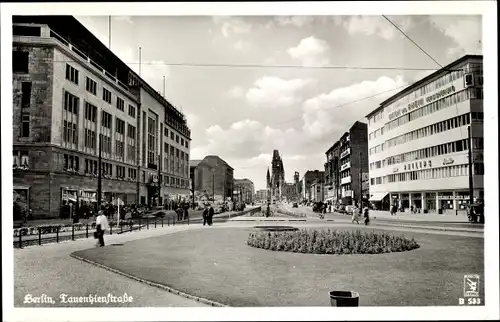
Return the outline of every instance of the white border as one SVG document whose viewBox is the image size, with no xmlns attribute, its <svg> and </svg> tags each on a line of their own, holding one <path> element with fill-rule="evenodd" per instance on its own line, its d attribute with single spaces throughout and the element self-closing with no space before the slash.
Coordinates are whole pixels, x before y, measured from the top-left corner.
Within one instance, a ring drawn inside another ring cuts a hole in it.
<svg viewBox="0 0 500 322">
<path fill-rule="evenodd" d="M 498 207 L 498 125 L 497 74 L 496 1 L 458 1 L 392 2 L 358 2 L 228 3 L 37 3 L 1 4 L 1 65 L 2 79 L 1 86 L 2 112 L 2 174 L 2 200 L 12 200 L 12 185 L 11 150 L 12 134 L 11 127 L 12 111 L 8 108 L 12 102 L 11 47 L 12 41 L 11 14 L 18 14 L 123 15 L 315 15 L 379 14 L 483 14 L 483 29 L 485 93 L 485 134 L 485 158 L 487 177 L 485 192 L 486 205 L 485 248 L 485 280 L 486 307 L 361 307 L 356 309 L 295 307 L 283 309 L 277 308 L 157 308 L 95 309 L 65 308 L 13 309 L 13 260 L 12 237 L 12 209 L 7 202 L 2 203 L 2 225 L 6 232 L 2 234 L 3 296 L 4 320 L 61 321 L 71 318 L 75 321 L 104 320 L 109 321 L 144 320 L 216 320 L 220 321 L 237 320 L 393 320 L 453 319 L 457 320 L 498 319 L 500 314 L 498 305 L 499 297 Z"/>
</svg>

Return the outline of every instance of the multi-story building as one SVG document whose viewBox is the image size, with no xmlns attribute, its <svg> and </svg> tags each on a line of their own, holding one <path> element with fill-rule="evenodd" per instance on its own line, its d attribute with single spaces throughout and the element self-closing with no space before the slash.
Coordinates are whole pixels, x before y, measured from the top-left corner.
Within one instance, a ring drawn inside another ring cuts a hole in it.
<svg viewBox="0 0 500 322">
<path fill-rule="evenodd" d="M 295 193 L 295 198 L 296 196 L 297 200 L 300 195 L 300 176 L 299 172 L 295 171 L 294 173 L 294 177 Z"/>
<path fill-rule="evenodd" d="M 337 202 L 340 197 L 340 169 L 339 164 L 340 152 L 339 147 L 340 145 L 340 141 L 336 141 L 333 146 L 329 148 L 326 152 L 326 157 L 327 161 L 325 164 L 325 181 L 324 185 L 325 193 L 325 197 L 326 201 L 331 202 Z"/>
<path fill-rule="evenodd" d="M 326 200 L 325 199 L 324 178 L 316 178 L 311 185 L 311 197 L 312 201 L 317 202 L 323 202 Z"/>
<path fill-rule="evenodd" d="M 316 179 L 320 179 L 322 180 L 324 176 L 324 171 L 315 170 L 313 171 L 310 170 L 306 171 L 301 181 L 302 188 L 301 189 L 302 191 L 301 195 L 302 201 L 313 201 L 313 194 L 311 188 L 312 184 L 314 183 Z"/>
<path fill-rule="evenodd" d="M 267 189 L 261 189 L 256 192 L 255 199 L 258 202 L 263 202 L 267 201 L 267 197 L 268 191 Z"/>
<path fill-rule="evenodd" d="M 189 160 L 190 133 L 183 115 L 145 82 L 72 16 L 13 16 L 13 126 L 14 190 L 26 198 L 35 218 L 58 217 L 63 203 L 70 202 L 78 206 L 84 203 L 96 204 L 97 198 L 99 150 L 102 156 L 102 200 L 109 201 L 119 198 L 128 204 L 141 203 L 163 204 L 167 195 L 188 192 L 189 173 L 181 170 L 172 172 L 159 168 L 159 161 L 164 159 L 161 134 L 167 130 L 181 137 L 184 145 L 178 146 L 177 142 L 167 141 L 183 153 L 184 159 Z M 174 180 L 161 180 L 162 176 L 174 177 Z M 153 181 L 156 189 L 145 189 Z"/>
<path fill-rule="evenodd" d="M 208 155 L 202 160 L 193 160 L 190 164 L 190 166 L 195 168 L 193 169 L 194 177 L 193 181 L 195 195 L 201 196 L 202 195 L 207 196 L 218 201 L 226 200 L 233 197 L 234 183 L 234 169 L 225 161 L 219 157 L 214 155 Z"/>
<path fill-rule="evenodd" d="M 255 191 L 254 184 L 251 180 L 244 178 L 246 179 L 234 179 L 234 190 L 233 195 L 237 194 L 238 197 L 235 196 L 234 200 L 242 202 L 249 203 L 255 202 L 254 201 L 254 197 Z"/>
<path fill-rule="evenodd" d="M 283 185 L 282 194 L 283 199 L 289 202 L 294 201 L 296 201 L 298 198 L 298 194 L 296 193 L 297 187 L 298 186 L 294 183 L 286 183 L 286 181 Z"/>
<path fill-rule="evenodd" d="M 453 211 L 462 209 L 469 201 L 469 164 L 468 151 L 472 149 L 473 198 L 483 199 L 484 192 L 483 131 L 483 73 L 482 56 L 467 55 L 415 83 L 381 103 L 379 107 L 368 115 L 369 127 L 370 200 L 381 203 L 387 209 L 391 203 L 404 208 L 414 206 L 427 212 Z M 468 141 L 468 127 L 470 127 L 472 140 Z"/>
<path fill-rule="evenodd" d="M 364 193 L 362 188 L 364 182 L 368 181 L 368 156 L 367 123 L 355 122 L 353 126 L 346 132 L 342 135 L 340 139 L 329 148 L 326 153 L 327 161 L 325 164 L 325 182 L 327 193 L 327 199 L 347 205 L 357 202 L 363 198 L 367 198 L 366 193 L 366 187 Z"/>
</svg>

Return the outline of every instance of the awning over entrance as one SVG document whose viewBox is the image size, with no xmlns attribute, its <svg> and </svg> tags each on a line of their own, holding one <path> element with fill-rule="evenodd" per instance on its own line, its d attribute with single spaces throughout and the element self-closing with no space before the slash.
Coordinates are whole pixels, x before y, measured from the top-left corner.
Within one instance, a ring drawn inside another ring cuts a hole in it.
<svg viewBox="0 0 500 322">
<path fill-rule="evenodd" d="M 388 194 L 388 192 L 379 192 L 372 194 L 369 199 L 371 201 L 380 201 L 385 198 Z"/>
</svg>

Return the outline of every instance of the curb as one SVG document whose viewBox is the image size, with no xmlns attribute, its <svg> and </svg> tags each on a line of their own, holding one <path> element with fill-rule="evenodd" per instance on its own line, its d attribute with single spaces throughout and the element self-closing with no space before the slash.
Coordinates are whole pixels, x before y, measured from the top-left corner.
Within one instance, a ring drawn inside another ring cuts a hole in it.
<svg viewBox="0 0 500 322">
<path fill-rule="evenodd" d="M 389 224 L 385 224 L 377 223 L 378 226 L 393 227 L 411 228 L 416 229 L 426 230 L 447 231 L 457 232 L 474 233 L 484 233 L 484 231 L 477 230 L 473 230 L 461 229 L 462 228 L 457 229 L 453 229 L 442 227 L 444 228 L 432 226 L 428 227 L 424 226 L 415 226 L 405 225 Z"/>
<path fill-rule="evenodd" d="M 83 258 L 73 253 L 69 256 L 76 259 L 93 265 L 126 277 L 148 285 L 156 287 L 191 300 L 192 300 L 215 307 L 227 307 L 229 306 L 214 301 L 188 294 L 165 285 L 149 281 L 126 273 L 119 270 L 115 269 L 109 267 L 87 259 Z"/>
</svg>

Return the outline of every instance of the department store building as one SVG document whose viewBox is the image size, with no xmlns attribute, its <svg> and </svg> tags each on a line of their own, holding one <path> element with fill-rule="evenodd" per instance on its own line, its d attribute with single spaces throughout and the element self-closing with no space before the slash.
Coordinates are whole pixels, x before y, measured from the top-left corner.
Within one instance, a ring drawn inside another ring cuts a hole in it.
<svg viewBox="0 0 500 322">
<path fill-rule="evenodd" d="M 368 115 L 368 131 L 370 199 L 379 209 L 388 209 L 389 205 L 396 204 L 405 209 L 413 206 L 425 212 L 454 213 L 458 210 L 464 210 L 469 201 L 469 167 L 468 150 L 472 148 L 473 196 L 475 200 L 484 198 L 483 127 L 483 71 L 482 56 L 474 55 L 467 55 L 422 79 L 381 103 L 379 107 Z M 471 145 L 468 139 L 468 129 L 469 125 L 471 133 Z"/>
</svg>

